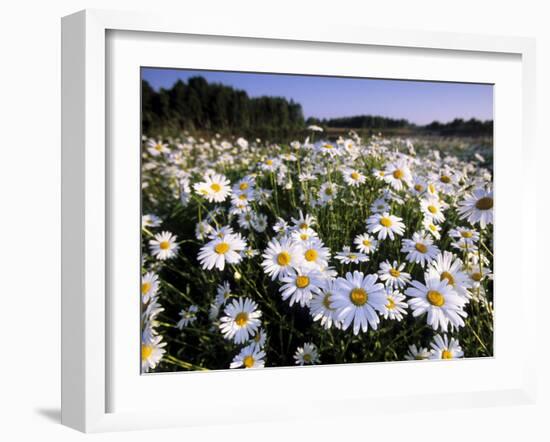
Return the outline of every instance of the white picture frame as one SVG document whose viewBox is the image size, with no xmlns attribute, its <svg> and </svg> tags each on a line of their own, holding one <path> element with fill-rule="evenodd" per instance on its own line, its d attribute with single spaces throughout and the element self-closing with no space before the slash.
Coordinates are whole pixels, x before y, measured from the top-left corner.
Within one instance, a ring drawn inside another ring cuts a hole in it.
<svg viewBox="0 0 550 442">
<path fill-rule="evenodd" d="M 119 231 L 111 225 L 115 196 L 111 195 L 113 170 L 120 167 L 108 147 L 117 136 L 107 130 L 107 123 L 117 112 L 109 107 L 110 81 L 116 81 L 117 74 L 108 69 L 120 52 L 112 51 L 107 35 L 137 33 L 144 38 L 177 40 L 186 36 L 244 40 L 288 47 L 294 44 L 331 45 L 333 52 L 350 48 L 373 48 L 382 53 L 399 47 L 401 57 L 414 50 L 427 50 L 436 59 L 447 54 L 468 54 L 481 62 L 492 54 L 513 57 L 518 70 L 509 84 L 516 84 L 521 90 L 509 91 L 520 109 L 515 109 L 513 116 L 521 115 L 520 128 L 500 128 L 514 130 L 510 135 L 519 146 L 507 155 L 507 164 L 513 164 L 515 154 L 523 175 L 528 176 L 535 147 L 533 131 L 535 96 L 535 44 L 533 39 L 408 31 L 395 32 L 366 28 L 305 26 L 298 27 L 249 23 L 240 25 L 211 23 L 204 17 L 183 23 L 176 17 L 134 13 L 88 10 L 63 18 L 62 25 L 62 411 L 62 423 L 85 432 L 209 424 L 215 422 L 256 421 L 292 418 L 300 415 L 302 402 L 282 408 L 275 387 L 272 392 L 273 404 L 267 401 L 241 418 L 233 414 L 225 421 L 222 414 L 205 413 L 212 396 L 207 394 L 195 408 L 169 406 L 164 409 L 148 409 L 129 395 L 137 384 L 129 384 L 121 392 L 134 407 L 114 407 L 109 398 L 120 376 L 112 366 L 118 334 L 112 330 L 114 318 L 109 291 L 111 286 L 109 266 L 113 258 L 108 249 Z M 462 385 L 452 392 L 433 389 L 422 395 L 414 390 L 371 394 L 358 387 L 356 396 L 313 398 L 307 402 L 310 409 L 305 415 L 323 416 L 323 411 L 331 401 L 337 401 L 342 414 L 358 414 L 357 400 L 376 397 L 376 405 L 372 400 L 361 403 L 362 413 L 375 406 L 379 410 L 413 407 L 430 409 L 533 402 L 535 388 L 535 365 L 532 347 L 535 325 L 533 321 L 525 321 L 523 328 L 523 347 L 513 367 L 497 354 L 494 359 L 505 361 L 498 369 L 511 372 L 507 382 L 497 378 L 489 387 Z M 204 388 L 220 386 L 231 376 L 231 381 L 243 386 L 252 379 L 278 386 L 273 374 L 276 370 L 281 383 L 306 385 L 312 373 L 322 371 L 324 376 L 338 376 L 344 369 L 351 381 L 371 371 L 391 370 L 394 376 L 428 369 L 435 377 L 440 375 L 442 365 L 425 366 L 400 364 L 361 364 L 344 367 L 333 366 L 302 370 L 272 369 L 270 379 L 259 373 L 216 373 L 207 383 L 204 378 L 215 374 L 200 374 L 193 379 Z M 502 275 L 513 266 L 524 274 L 528 256 L 535 255 L 535 243 L 519 239 L 521 244 L 519 259 L 506 263 L 506 251 L 502 249 Z M 181 376 L 148 376 L 143 390 L 181 388 Z M 522 278 L 516 287 L 523 293 L 515 301 L 519 311 L 528 309 L 529 295 L 535 292 L 533 278 Z M 535 192 L 524 187 L 507 192 L 503 181 L 503 195 L 518 196 L 526 207 L 535 207 Z M 468 378 L 480 368 L 476 361 L 467 360 L 453 365 L 451 370 Z M 139 59 L 131 57 L 130 45 L 125 47 L 129 63 L 139 63 Z M 513 290 L 504 284 L 498 287 L 498 293 L 509 293 Z M 127 378 L 140 381 L 138 370 Z M 495 249 L 499 251 L 497 228 Z M 511 325 L 502 324 L 502 333 Z"/>
</svg>

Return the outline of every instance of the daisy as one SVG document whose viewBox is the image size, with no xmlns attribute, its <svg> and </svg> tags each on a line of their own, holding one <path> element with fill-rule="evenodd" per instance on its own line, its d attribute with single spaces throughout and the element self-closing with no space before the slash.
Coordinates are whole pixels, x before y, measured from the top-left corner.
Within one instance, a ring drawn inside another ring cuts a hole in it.
<svg viewBox="0 0 550 442">
<path fill-rule="evenodd" d="M 361 272 L 355 270 L 352 275 L 349 271 L 344 278 L 339 277 L 336 281 L 334 293 L 331 299 L 331 306 L 336 310 L 335 315 L 337 319 L 342 321 L 342 329 L 345 330 L 353 323 L 353 332 L 356 336 L 360 330 L 367 332 L 369 325 L 376 330 L 379 322 L 379 318 L 376 311 L 385 312 L 386 298 L 383 285 L 376 282 L 378 276 L 374 275 L 365 275 Z"/>
<path fill-rule="evenodd" d="M 300 210 L 299 214 L 299 218 L 291 218 L 291 221 L 293 225 L 295 230 L 299 230 L 308 229 L 312 228 L 316 223 L 316 219 L 312 216 L 308 214 L 304 215 L 302 211 Z"/>
<path fill-rule="evenodd" d="M 180 330 L 196 321 L 197 318 L 198 306 L 194 305 L 191 305 L 187 310 L 183 309 L 180 313 L 181 320 L 177 323 L 176 327 L 180 329 Z"/>
<path fill-rule="evenodd" d="M 383 198 L 378 198 L 371 204 L 370 208 L 371 212 L 376 213 L 380 213 L 389 212 L 390 208 L 390 206 L 387 201 Z"/>
<path fill-rule="evenodd" d="M 398 264 L 396 260 L 391 263 L 387 260 L 380 263 L 378 274 L 381 281 L 385 283 L 386 287 L 390 287 L 402 289 L 408 284 L 409 284 L 412 276 L 408 273 L 402 271 L 405 267 L 405 263 Z"/>
<path fill-rule="evenodd" d="M 177 237 L 171 233 L 167 231 L 163 231 L 162 233 L 155 234 L 153 239 L 150 240 L 149 243 L 152 255 L 160 260 L 164 260 L 169 259 L 176 256 L 179 246 L 176 242 Z"/>
<path fill-rule="evenodd" d="M 313 293 L 310 305 L 310 313 L 314 321 L 320 321 L 320 325 L 327 329 L 329 329 L 336 320 L 334 316 L 335 310 L 331 305 L 331 300 L 335 286 L 335 279 L 327 279 L 324 283 L 319 292 Z"/>
<path fill-rule="evenodd" d="M 160 226 L 162 221 L 160 220 L 162 219 L 157 216 L 152 214 L 147 214 L 142 216 L 142 228 L 153 228 L 158 227 Z"/>
<path fill-rule="evenodd" d="M 361 184 L 364 184 L 366 181 L 366 177 L 356 169 L 345 168 L 342 173 L 344 180 L 346 184 L 353 187 L 357 187 Z"/>
<path fill-rule="evenodd" d="M 170 152 L 170 149 L 169 149 L 167 144 L 165 144 L 160 140 L 156 140 L 152 139 L 147 142 L 147 151 L 153 156 L 158 156 L 162 154 L 166 154 Z"/>
<path fill-rule="evenodd" d="M 313 238 L 312 239 L 299 243 L 301 248 L 299 256 L 299 265 L 305 268 L 314 268 L 319 270 L 328 266 L 328 261 L 330 258 L 330 251 L 319 238 Z"/>
<path fill-rule="evenodd" d="M 155 296 L 158 290 L 159 284 L 158 276 L 153 272 L 147 272 L 142 276 L 141 285 L 141 292 L 142 300 L 143 304 L 147 304 L 151 298 Z"/>
<path fill-rule="evenodd" d="M 424 284 L 414 280 L 411 283 L 412 287 L 406 289 L 405 294 L 412 298 L 408 302 L 410 307 L 413 311 L 413 316 L 417 317 L 427 312 L 427 323 L 435 330 L 440 329 L 446 332 L 450 324 L 452 329 L 464 326 L 464 322 L 462 318 L 468 316 L 463 310 L 466 300 L 462 297 L 458 295 L 448 283 L 446 279 L 440 281 L 439 278 L 428 278 Z"/>
<path fill-rule="evenodd" d="M 241 228 L 251 230 L 255 218 L 255 214 L 251 209 L 240 214 L 238 219 L 238 223 Z"/>
<path fill-rule="evenodd" d="M 251 227 L 252 225 L 253 229 L 260 233 L 264 232 L 267 227 L 267 216 L 263 214 L 256 214 L 253 218 L 251 222 Z"/>
<path fill-rule="evenodd" d="M 322 277 L 318 270 L 313 269 L 301 271 L 292 269 L 287 276 L 281 278 L 280 280 L 283 284 L 280 289 L 282 299 L 285 301 L 290 298 L 289 302 L 291 306 L 295 303 L 299 303 L 302 307 L 309 306 L 313 294 L 319 292 L 322 285 Z"/>
<path fill-rule="evenodd" d="M 430 344 L 432 349 L 430 359 L 452 359 L 461 358 L 465 355 L 457 339 L 451 337 L 450 342 L 446 334 L 442 336 L 438 334 L 434 338 L 433 342 Z"/>
<path fill-rule="evenodd" d="M 401 190 L 405 187 L 411 187 L 412 183 L 412 175 L 410 170 L 408 166 L 404 160 L 399 160 L 394 163 L 390 163 L 386 168 L 384 172 L 384 180 L 392 186 L 397 191 Z"/>
<path fill-rule="evenodd" d="M 249 342 L 254 344 L 260 348 L 263 348 L 266 342 L 267 336 L 265 331 L 263 328 L 259 328 L 257 332 L 251 338 Z"/>
<path fill-rule="evenodd" d="M 180 196 L 180 200 L 183 206 L 185 207 L 189 204 L 191 197 L 191 190 L 189 180 L 188 178 L 182 178 L 180 181 L 179 192 Z"/>
<path fill-rule="evenodd" d="M 342 251 L 336 254 L 335 259 L 339 260 L 343 264 L 348 264 L 352 263 L 357 264 L 368 261 L 369 259 L 367 255 L 362 253 L 352 252 L 349 246 L 344 246 Z"/>
<path fill-rule="evenodd" d="M 243 367 L 246 369 L 258 368 L 262 368 L 266 365 L 264 359 L 266 355 L 264 351 L 259 348 L 255 343 L 253 343 L 243 348 L 234 358 L 229 367 L 232 369 Z"/>
<path fill-rule="evenodd" d="M 422 199 L 420 203 L 421 208 L 422 212 L 426 218 L 430 219 L 434 223 L 442 223 L 445 219 L 443 212 L 444 204 L 436 198 L 431 197 L 431 198 Z"/>
<path fill-rule="evenodd" d="M 463 200 L 458 202 L 457 212 L 458 211 L 461 219 L 465 219 L 472 224 L 479 223 L 481 228 L 485 228 L 488 224 L 493 224 L 493 208 L 494 202 L 492 190 L 486 190 L 482 188 L 476 188 L 472 194 L 467 194 Z"/>
<path fill-rule="evenodd" d="M 378 240 L 383 240 L 387 237 L 393 240 L 396 235 L 403 236 L 405 226 L 402 222 L 402 219 L 387 212 L 382 213 L 384 214 L 374 214 L 367 219 L 367 229 L 369 233 L 378 233 Z"/>
<path fill-rule="evenodd" d="M 285 220 L 281 218 L 277 218 L 277 219 L 276 223 L 272 226 L 272 229 L 277 233 L 282 234 L 286 234 L 290 231 L 288 223 Z"/>
<path fill-rule="evenodd" d="M 302 366 L 307 365 L 313 365 L 321 363 L 319 356 L 317 347 L 312 343 L 305 343 L 302 347 L 298 347 L 294 355 L 295 363 Z"/>
<path fill-rule="evenodd" d="M 195 236 L 197 239 L 202 241 L 205 240 L 214 229 L 213 228 L 205 219 L 204 221 L 197 223 L 195 229 Z"/>
<path fill-rule="evenodd" d="M 368 254 L 376 250 L 378 246 L 378 241 L 372 236 L 366 233 L 358 235 L 354 240 L 354 244 L 358 247 L 356 248 L 362 253 Z"/>
<path fill-rule="evenodd" d="M 292 268 L 298 264 L 301 250 L 290 238 L 282 238 L 281 240 L 273 239 L 269 242 L 267 248 L 262 256 L 264 259 L 262 266 L 266 274 L 274 280 L 280 277 L 288 276 Z"/>
<path fill-rule="evenodd" d="M 408 360 L 425 360 L 429 359 L 431 355 L 431 351 L 430 351 L 426 348 L 422 347 L 418 347 L 414 344 L 410 345 L 407 354 L 405 355 L 405 359 Z"/>
<path fill-rule="evenodd" d="M 311 239 L 315 238 L 319 235 L 313 229 L 309 228 L 304 228 L 306 229 L 293 230 L 291 234 L 291 236 L 292 240 L 298 243 L 304 243 Z"/>
<path fill-rule="evenodd" d="M 319 192 L 319 202 L 322 204 L 331 203 L 336 197 L 338 192 L 338 188 L 336 184 L 327 182 L 322 184 Z"/>
<path fill-rule="evenodd" d="M 225 339 L 231 339 L 237 344 L 242 344 L 254 336 L 261 324 L 260 318 L 262 314 L 255 302 L 249 298 L 239 298 L 234 300 L 224 308 L 224 316 L 221 318 L 219 327 Z"/>
<path fill-rule="evenodd" d="M 407 309 L 408 304 L 404 301 L 406 297 L 397 290 L 386 289 L 386 294 L 387 302 L 385 306 L 386 308 L 383 314 L 384 318 L 399 321 L 403 320 L 403 315 L 407 314 L 406 307 Z"/>
<path fill-rule="evenodd" d="M 419 196 L 425 193 L 427 189 L 427 184 L 425 180 L 422 177 L 416 176 L 413 181 L 413 186 L 412 184 L 411 190 L 413 194 Z"/>
<path fill-rule="evenodd" d="M 453 172 L 450 168 L 446 167 L 438 173 L 440 174 L 435 174 L 432 176 L 432 180 L 439 191 L 446 194 L 451 194 L 458 183 L 458 178 L 457 174 Z"/>
<path fill-rule="evenodd" d="M 404 239 L 402 244 L 403 244 L 401 251 L 407 254 L 406 259 L 410 262 L 418 263 L 423 267 L 428 263 L 429 263 L 438 255 L 439 251 L 438 247 L 433 244 L 433 240 L 424 234 L 418 232 L 413 234 L 412 239 Z"/>
<path fill-rule="evenodd" d="M 147 372 L 155 368 L 161 360 L 166 351 L 164 348 L 166 345 L 166 343 L 162 341 L 162 336 L 158 335 L 156 336 L 152 336 L 143 336 L 141 343 L 141 366 L 142 372 Z"/>
<path fill-rule="evenodd" d="M 213 174 L 211 175 L 206 175 L 203 182 L 197 183 L 193 186 L 195 191 L 206 198 L 210 202 L 223 202 L 231 193 L 230 182 L 224 175 L 218 174 Z"/>
<path fill-rule="evenodd" d="M 441 237 L 441 226 L 436 224 L 434 224 L 430 218 L 425 218 L 423 221 L 422 226 L 425 232 L 426 232 L 432 235 L 435 239 L 439 240 Z"/>
<path fill-rule="evenodd" d="M 239 233 L 235 234 L 228 234 L 220 238 L 215 238 L 203 246 L 202 246 L 198 255 L 198 259 L 205 270 L 210 270 L 215 267 L 220 270 L 224 270 L 226 264 L 237 264 L 243 259 L 239 252 L 245 249 L 247 245 L 245 241 Z"/>
<path fill-rule="evenodd" d="M 454 238 L 458 239 L 462 239 L 464 242 L 472 244 L 476 243 L 479 239 L 479 233 L 473 229 L 462 227 L 458 227 L 449 231 L 449 235 Z"/>
<path fill-rule="evenodd" d="M 275 158 L 267 158 L 262 162 L 260 164 L 260 169 L 265 172 L 275 172 L 279 166 L 280 164 L 279 160 Z"/>
<path fill-rule="evenodd" d="M 435 260 L 431 262 L 427 270 L 427 272 L 430 278 L 438 278 L 441 280 L 445 279 L 448 283 L 458 294 L 464 297 L 469 298 L 471 294 L 467 291 L 473 286 L 467 274 L 462 271 L 463 266 L 463 262 L 451 252 L 445 251 L 437 256 Z"/>
</svg>

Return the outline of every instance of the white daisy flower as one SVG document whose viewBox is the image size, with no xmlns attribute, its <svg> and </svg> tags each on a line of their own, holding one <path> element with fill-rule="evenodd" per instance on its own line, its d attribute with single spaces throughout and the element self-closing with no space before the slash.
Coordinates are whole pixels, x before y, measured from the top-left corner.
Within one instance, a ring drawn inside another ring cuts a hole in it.
<svg viewBox="0 0 550 442">
<path fill-rule="evenodd" d="M 394 260 L 392 264 L 387 260 L 380 263 L 379 268 L 378 274 L 381 281 L 385 283 L 386 287 L 390 287 L 402 289 L 411 282 L 411 275 L 403 271 L 405 267 L 405 263 L 398 264 L 398 262 Z"/>
<path fill-rule="evenodd" d="M 219 203 L 224 201 L 231 193 L 230 182 L 224 175 L 218 174 L 213 174 L 204 176 L 204 182 L 196 183 L 193 187 L 196 193 L 200 194 L 210 202 L 215 202 Z"/>
<path fill-rule="evenodd" d="M 412 239 L 403 239 L 401 252 L 407 253 L 406 258 L 409 262 L 419 263 L 423 267 L 435 259 L 439 252 L 438 247 L 433 244 L 433 239 L 419 232 L 413 234 Z"/>
<path fill-rule="evenodd" d="M 312 238 L 312 239 L 299 243 L 301 249 L 299 256 L 299 266 L 310 269 L 312 268 L 321 269 L 328 266 L 328 261 L 330 258 L 330 251 L 328 247 L 325 247 L 324 243 L 319 238 Z"/>
<path fill-rule="evenodd" d="M 358 247 L 356 248 L 362 253 L 368 254 L 375 251 L 378 246 L 378 241 L 372 236 L 366 233 L 358 235 L 354 240 L 354 244 Z"/>
<path fill-rule="evenodd" d="M 463 267 L 463 262 L 451 252 L 445 251 L 437 256 L 435 260 L 431 262 L 427 270 L 429 278 L 438 278 L 441 280 L 446 279 L 449 285 L 460 295 L 469 298 L 470 294 L 468 290 L 473 286 L 468 275 L 462 271 Z"/>
<path fill-rule="evenodd" d="M 288 238 L 282 238 L 281 240 L 273 239 L 269 242 L 267 248 L 262 256 L 264 259 L 262 266 L 266 274 L 274 280 L 280 277 L 288 276 L 292 268 L 298 265 L 300 258 L 301 248 Z"/>
<path fill-rule="evenodd" d="M 252 225 L 253 229 L 260 233 L 264 232 L 267 227 L 267 216 L 263 214 L 256 214 L 253 218 L 251 222 L 251 227 Z"/>
<path fill-rule="evenodd" d="M 198 306 L 192 304 L 187 310 L 183 309 L 179 314 L 181 318 L 179 322 L 175 326 L 181 330 L 196 321 L 197 318 Z"/>
<path fill-rule="evenodd" d="M 223 283 L 218 285 L 217 288 L 215 302 L 216 305 L 220 306 L 224 305 L 226 301 L 232 296 L 230 284 L 228 281 L 224 281 Z"/>
<path fill-rule="evenodd" d="M 262 368 L 265 366 L 265 352 L 259 347 L 254 343 L 243 348 L 234 358 L 230 365 L 230 368 L 233 369 L 244 367 L 245 369 Z"/>
<path fill-rule="evenodd" d="M 210 234 L 214 229 L 213 228 L 206 220 L 203 221 L 196 224 L 195 233 L 196 238 L 201 241 L 205 240 Z"/>
<path fill-rule="evenodd" d="M 257 331 L 261 324 L 260 318 L 262 314 L 255 302 L 249 298 L 239 298 L 234 300 L 225 307 L 224 314 L 220 320 L 220 329 L 225 339 L 232 340 L 237 344 L 242 344 L 249 340 Z"/>
<path fill-rule="evenodd" d="M 386 212 L 382 214 L 374 214 L 367 219 L 367 229 L 369 233 L 377 233 L 378 240 L 383 240 L 387 237 L 393 240 L 396 235 L 402 236 L 404 232 L 405 226 L 402 221 L 402 219 Z"/>
<path fill-rule="evenodd" d="M 406 310 L 408 305 L 405 301 L 405 296 L 397 290 L 386 289 L 386 294 L 387 301 L 386 305 L 386 309 L 383 314 L 384 318 L 399 321 L 403 320 L 403 316 L 407 314 Z"/>
<path fill-rule="evenodd" d="M 295 363 L 302 366 L 307 365 L 313 365 L 321 363 L 319 356 L 318 350 L 316 346 L 312 343 L 305 343 L 302 347 L 298 347 L 294 355 Z"/>
<path fill-rule="evenodd" d="M 265 345 L 267 337 L 265 330 L 263 328 L 259 328 L 257 332 L 252 336 L 249 342 L 256 345 L 260 348 L 263 348 Z"/>
<path fill-rule="evenodd" d="M 228 234 L 220 238 L 216 238 L 201 247 L 198 257 L 203 269 L 210 270 L 215 267 L 220 270 L 224 270 L 226 264 L 238 264 L 242 259 L 240 252 L 246 248 L 246 242 L 239 233 L 236 234 Z"/>
<path fill-rule="evenodd" d="M 375 214 L 380 213 L 389 212 L 390 210 L 390 206 L 386 199 L 382 198 L 378 198 L 371 204 L 370 209 L 370 211 Z"/>
<path fill-rule="evenodd" d="M 460 345 L 458 340 L 452 337 L 451 336 L 450 342 L 448 338 L 444 333 L 443 337 L 439 334 L 434 337 L 434 341 L 430 344 L 432 349 L 430 359 L 452 359 L 461 358 L 465 355 Z"/>
<path fill-rule="evenodd" d="M 436 239 L 440 239 L 441 237 L 441 226 L 433 223 L 433 221 L 429 218 L 424 218 L 422 225 L 424 231 L 430 234 Z"/>
<path fill-rule="evenodd" d="M 432 197 L 428 198 L 425 198 L 421 200 L 420 204 L 422 212 L 426 218 L 431 219 L 434 224 L 441 223 L 445 220 L 445 216 L 443 213 L 443 209 L 445 208 L 445 204 L 436 198 Z"/>
<path fill-rule="evenodd" d="M 352 252 L 349 246 L 344 246 L 342 251 L 336 254 L 335 258 L 343 264 L 348 264 L 352 263 L 357 264 L 370 260 L 366 254 L 356 252 Z"/>
<path fill-rule="evenodd" d="M 142 276 L 141 285 L 141 289 L 142 303 L 147 304 L 151 298 L 155 296 L 158 290 L 159 286 L 159 282 L 157 274 L 153 272 L 147 272 Z"/>
<path fill-rule="evenodd" d="M 160 260 L 164 260 L 169 259 L 176 256 L 179 246 L 176 242 L 177 237 L 171 233 L 167 231 L 163 231 L 162 233 L 155 234 L 153 239 L 150 240 L 149 243 L 152 255 Z"/>
<path fill-rule="evenodd" d="M 412 175 L 410 170 L 407 164 L 404 160 L 398 160 L 397 162 L 387 165 L 384 174 L 384 180 L 392 186 L 397 191 L 401 190 L 405 187 L 411 187 L 412 183 Z"/>
<path fill-rule="evenodd" d="M 462 240 L 467 243 L 472 244 L 476 243 L 479 239 L 479 233 L 473 229 L 462 227 L 457 227 L 449 231 L 450 236 L 459 240 L 463 239 Z"/>
<path fill-rule="evenodd" d="M 333 183 L 327 182 L 322 184 L 319 192 L 319 202 L 322 204 L 330 203 L 336 198 L 338 191 L 338 186 Z"/>
<path fill-rule="evenodd" d="M 405 355 L 405 359 L 408 360 L 425 360 L 429 359 L 431 355 L 431 351 L 424 347 L 418 347 L 414 344 L 410 345 L 407 354 Z"/>
<path fill-rule="evenodd" d="M 168 154 L 170 151 L 167 144 L 164 143 L 160 140 L 156 140 L 152 139 L 147 142 L 147 151 L 153 156 L 159 156 L 163 154 Z"/>
<path fill-rule="evenodd" d="M 159 217 L 153 214 L 146 214 L 142 216 L 142 228 L 148 228 L 146 229 L 158 227 L 161 225 L 162 221 Z"/>
<path fill-rule="evenodd" d="M 330 328 L 332 324 L 337 322 L 334 316 L 335 310 L 331 305 L 331 298 L 333 294 L 335 285 L 335 279 L 326 279 L 319 292 L 313 293 L 310 305 L 310 313 L 314 321 L 320 321 L 320 325 L 326 329 Z"/>
<path fill-rule="evenodd" d="M 306 214 L 305 217 L 303 213 L 300 209 L 299 216 L 300 214 L 299 218 L 291 218 L 291 221 L 293 225 L 295 230 L 298 230 L 309 229 L 316 225 L 316 220 L 312 215 Z"/>
<path fill-rule="evenodd" d="M 303 307 L 305 306 L 309 306 L 313 293 L 318 293 L 323 283 L 322 277 L 318 270 L 314 269 L 295 270 L 291 269 L 287 276 L 280 278 L 280 280 L 283 284 L 279 290 L 281 293 L 282 299 L 285 301 L 290 298 L 289 302 L 291 306 L 296 303 Z"/>
<path fill-rule="evenodd" d="M 142 337 L 141 346 L 141 368 L 142 372 L 147 372 L 155 368 L 161 360 L 166 351 L 164 348 L 167 344 L 162 340 L 162 336 L 158 335 L 154 336 L 149 335 Z"/>
<path fill-rule="evenodd" d="M 331 299 L 331 306 L 336 310 L 335 317 L 342 322 L 342 329 L 345 330 L 353 323 L 353 332 L 356 336 L 360 330 L 367 332 L 369 325 L 376 330 L 379 322 L 377 311 L 384 312 L 386 303 L 386 297 L 383 285 L 376 282 L 378 276 L 374 275 L 365 275 L 361 272 L 355 270 L 353 274 L 348 272 L 345 278 L 337 278 L 334 293 Z"/>
<path fill-rule="evenodd" d="M 493 208 L 494 202 L 492 190 L 486 190 L 482 188 L 477 188 L 471 194 L 467 194 L 463 200 L 458 202 L 457 212 L 458 211 L 461 219 L 465 219 L 472 224 L 480 223 L 481 228 L 485 228 L 488 224 L 493 224 Z"/>
<path fill-rule="evenodd" d="M 291 234 L 291 239 L 297 243 L 304 243 L 318 236 L 317 232 L 310 228 L 304 228 L 306 229 L 293 230 Z"/>
<path fill-rule="evenodd" d="M 466 302 L 465 298 L 458 295 L 448 283 L 446 279 L 440 281 L 439 278 L 428 278 L 424 284 L 414 280 L 411 283 L 412 287 L 406 289 L 405 294 L 411 298 L 408 303 L 413 312 L 415 318 L 427 312 L 427 324 L 431 326 L 434 330 L 440 329 L 443 331 L 447 331 L 450 324 L 452 329 L 464 326 L 463 318 L 467 316 L 463 309 Z"/>
<path fill-rule="evenodd" d="M 342 172 L 344 180 L 346 184 L 353 187 L 357 187 L 362 184 L 366 183 L 366 177 L 362 173 L 355 169 L 345 168 Z"/>
</svg>

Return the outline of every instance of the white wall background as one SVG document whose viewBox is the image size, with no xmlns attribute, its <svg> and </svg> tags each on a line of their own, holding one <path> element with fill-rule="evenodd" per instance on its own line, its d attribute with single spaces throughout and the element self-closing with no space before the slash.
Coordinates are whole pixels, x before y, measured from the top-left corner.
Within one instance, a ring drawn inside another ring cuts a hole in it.
<svg viewBox="0 0 550 442">
<path fill-rule="evenodd" d="M 540 398 L 536 406 L 507 407 L 439 412 L 390 415 L 367 415 L 360 421 L 303 422 L 181 430 L 170 430 L 94 435 L 92 439 L 104 441 L 165 439 L 178 440 L 270 441 L 368 439 L 372 438 L 457 441 L 466 438 L 500 440 L 548 440 L 550 432 L 547 423 L 550 412 L 550 357 L 549 332 L 545 325 L 550 293 L 544 284 L 548 261 L 543 254 L 549 243 L 546 234 L 549 147 L 545 137 L 549 121 L 550 39 L 549 14 L 543 1 L 527 0 L 513 2 L 468 0 L 458 2 L 398 0 L 383 2 L 340 0 L 331 2 L 286 0 L 249 2 L 244 0 L 222 1 L 66 0 L 42 1 L 21 0 L 2 3 L 0 10 L 0 138 L 2 156 L 0 160 L 0 231 L 2 235 L 0 250 L 0 439 L 7 441 L 32 440 L 84 440 L 85 436 L 59 425 L 60 287 L 60 17 L 83 8 L 168 11 L 181 16 L 182 23 L 193 20 L 195 14 L 209 14 L 213 20 L 233 21 L 237 25 L 241 20 L 311 22 L 327 27 L 334 23 L 380 27 L 530 36 L 537 37 L 539 152 L 535 169 L 529 183 L 539 189 L 539 230 L 530 233 L 539 246 L 539 257 L 533 257 L 533 277 L 539 277 L 538 302 L 533 303 L 533 315 L 539 314 Z M 514 246 L 512 231 L 510 245 Z"/>
</svg>

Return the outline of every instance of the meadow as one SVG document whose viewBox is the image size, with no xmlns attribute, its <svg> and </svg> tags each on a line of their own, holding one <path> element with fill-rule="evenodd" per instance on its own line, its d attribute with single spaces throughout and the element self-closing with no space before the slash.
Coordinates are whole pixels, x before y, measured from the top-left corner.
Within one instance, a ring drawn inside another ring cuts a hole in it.
<svg viewBox="0 0 550 442">
<path fill-rule="evenodd" d="M 309 126 L 307 139 L 278 144 L 255 139 L 184 134 L 172 137 L 142 136 L 142 326 L 141 347 L 143 372 L 156 372 L 414 360 L 418 361 L 493 356 L 493 243 L 492 143 L 490 139 L 384 136 L 380 134 L 362 137 L 352 130 L 330 140 L 320 127 Z"/>
</svg>

